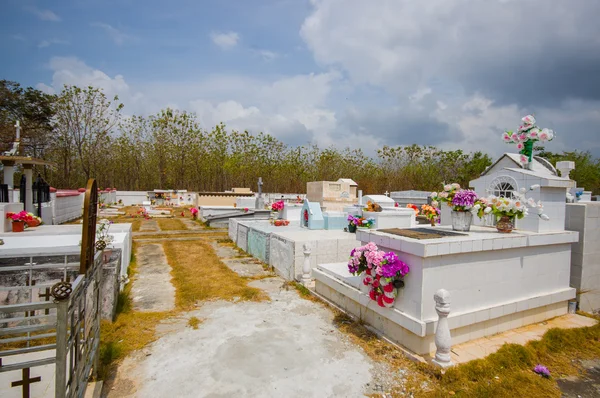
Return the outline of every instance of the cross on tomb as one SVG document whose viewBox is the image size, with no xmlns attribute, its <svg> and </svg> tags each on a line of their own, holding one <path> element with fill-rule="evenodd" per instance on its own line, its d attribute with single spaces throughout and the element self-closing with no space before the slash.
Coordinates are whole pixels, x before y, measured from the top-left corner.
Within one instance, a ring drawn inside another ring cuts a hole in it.
<svg viewBox="0 0 600 398">
<path fill-rule="evenodd" d="M 10 387 L 15 387 L 22 386 L 22 394 L 23 398 L 30 398 L 30 384 L 41 381 L 41 377 L 30 378 L 30 368 L 23 368 L 22 371 L 22 380 L 12 382 Z"/>
<path fill-rule="evenodd" d="M 389 198 L 389 193 L 386 189 L 385 196 L 388 196 Z"/>
<path fill-rule="evenodd" d="M 38 297 L 42 298 L 42 297 L 46 299 L 43 301 L 50 301 L 51 294 L 50 293 L 50 288 L 47 287 L 45 290 L 45 293 L 40 293 L 39 292 Z M 49 307 L 45 309 L 45 314 L 48 315 L 49 315 L 50 311 Z"/>
</svg>

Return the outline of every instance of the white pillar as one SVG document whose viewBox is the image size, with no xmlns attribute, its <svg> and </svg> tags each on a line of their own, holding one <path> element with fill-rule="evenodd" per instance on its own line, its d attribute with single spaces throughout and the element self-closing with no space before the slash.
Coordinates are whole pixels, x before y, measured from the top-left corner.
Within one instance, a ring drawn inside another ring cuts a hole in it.
<svg viewBox="0 0 600 398">
<path fill-rule="evenodd" d="M 358 190 L 358 204 L 360 205 L 364 204 L 362 202 L 362 190 Z"/>
<path fill-rule="evenodd" d="M 4 184 L 8 184 L 8 189 L 11 190 L 14 188 L 14 162 L 10 162 L 6 161 L 3 163 L 4 167 Z"/>
<path fill-rule="evenodd" d="M 451 351 L 451 336 L 447 318 L 450 312 L 450 293 L 444 289 L 440 289 L 435 293 L 434 298 L 436 305 L 435 309 L 438 315 L 438 322 L 435 335 L 436 354 L 432 362 L 436 365 L 445 368 L 453 366 L 454 364 L 451 359 L 450 353 Z"/>
<path fill-rule="evenodd" d="M 302 284 L 307 288 L 311 281 L 311 266 L 310 262 L 311 248 L 309 244 L 305 244 L 303 245 L 304 251 L 303 250 L 304 258 L 304 259 L 302 271 L 303 272 L 302 279 Z"/>
<path fill-rule="evenodd" d="M 24 206 L 25 211 L 34 213 L 33 202 L 33 191 L 32 186 L 33 182 L 32 165 L 24 165 L 24 174 L 26 178 L 26 202 Z"/>
</svg>

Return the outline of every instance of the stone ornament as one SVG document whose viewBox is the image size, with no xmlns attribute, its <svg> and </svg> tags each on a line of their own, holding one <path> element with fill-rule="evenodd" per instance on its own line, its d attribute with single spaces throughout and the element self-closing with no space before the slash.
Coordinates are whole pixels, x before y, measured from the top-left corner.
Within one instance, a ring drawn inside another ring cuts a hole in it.
<svg viewBox="0 0 600 398">
<path fill-rule="evenodd" d="M 439 289 L 434 295 L 434 299 L 436 304 L 435 308 L 439 318 L 436 330 L 435 337 L 436 352 L 435 357 L 432 362 L 436 365 L 445 368 L 453 366 L 454 364 L 451 359 L 450 353 L 451 351 L 451 336 L 447 318 L 450 312 L 450 293 L 444 289 Z"/>
</svg>

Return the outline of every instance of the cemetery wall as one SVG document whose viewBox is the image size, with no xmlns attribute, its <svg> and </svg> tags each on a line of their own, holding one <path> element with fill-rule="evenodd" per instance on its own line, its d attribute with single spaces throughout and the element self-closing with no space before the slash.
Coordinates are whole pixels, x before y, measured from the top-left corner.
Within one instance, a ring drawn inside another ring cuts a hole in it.
<svg viewBox="0 0 600 398">
<path fill-rule="evenodd" d="M 84 195 L 77 192 L 59 192 L 54 194 L 52 210 L 53 214 L 53 224 L 55 225 L 60 224 L 80 218 L 83 213 L 83 203 Z"/>
<path fill-rule="evenodd" d="M 116 191 L 116 201 L 122 200 L 123 205 L 128 206 L 137 205 L 141 205 L 143 201 L 149 200 L 147 198 L 148 193 L 145 191 Z"/>
<path fill-rule="evenodd" d="M 571 277 L 570 282 L 571 286 L 577 289 L 578 293 L 579 308 L 584 311 L 592 313 L 600 313 L 600 244 L 600 203 L 592 202 L 576 203 L 566 205 L 565 229 L 579 232 L 579 241 L 572 244 L 571 261 Z"/>
<path fill-rule="evenodd" d="M 198 193 L 197 202 L 197 206 L 231 206 L 233 207 L 236 203 L 236 198 L 242 196 L 249 196 L 253 198 L 254 194 L 232 193 L 233 194 L 219 193 Z"/>
</svg>

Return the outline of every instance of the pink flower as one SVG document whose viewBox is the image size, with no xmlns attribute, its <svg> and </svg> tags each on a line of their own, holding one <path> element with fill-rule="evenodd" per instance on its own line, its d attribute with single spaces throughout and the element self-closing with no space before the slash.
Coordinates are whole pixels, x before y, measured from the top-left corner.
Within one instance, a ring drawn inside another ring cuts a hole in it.
<svg viewBox="0 0 600 398">
<path fill-rule="evenodd" d="M 520 142 L 520 143 L 517 144 L 517 149 L 522 150 L 524 146 L 524 144 Z"/>
<path fill-rule="evenodd" d="M 523 133 L 519 135 L 519 140 L 522 141 L 526 141 L 528 139 L 526 134 L 524 133 Z"/>
</svg>

